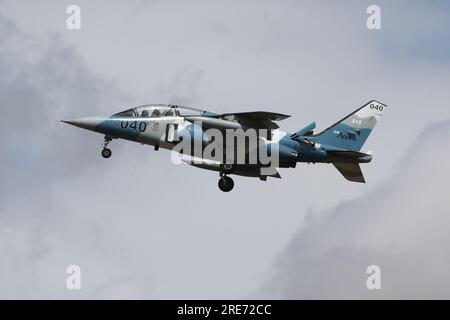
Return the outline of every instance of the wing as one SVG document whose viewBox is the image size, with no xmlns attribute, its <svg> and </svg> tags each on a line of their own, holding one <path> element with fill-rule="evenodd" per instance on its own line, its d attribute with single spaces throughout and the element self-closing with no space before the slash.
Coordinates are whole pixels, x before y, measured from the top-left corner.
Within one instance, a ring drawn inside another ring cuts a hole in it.
<svg viewBox="0 0 450 320">
<path fill-rule="evenodd" d="M 288 115 L 277 113 L 261 111 L 257 111 L 255 112 L 229 113 L 220 115 L 220 118 L 227 120 L 237 121 L 237 122 L 246 127 L 258 128 L 265 129 L 276 129 L 280 127 L 274 122 L 283 120 L 291 116 Z"/>
<path fill-rule="evenodd" d="M 190 122 L 201 122 L 204 129 L 205 128 L 216 128 L 221 130 L 226 129 L 249 128 L 262 129 L 278 129 L 279 127 L 274 121 L 280 121 L 291 116 L 277 113 L 259 111 L 255 112 L 230 113 L 222 114 L 217 114 L 213 113 L 209 114 L 204 113 L 199 116 L 186 116 L 185 119 Z"/>
<path fill-rule="evenodd" d="M 364 183 L 365 183 L 365 180 L 359 165 L 358 163 L 333 163 L 333 164 L 336 168 L 347 180 L 355 182 Z"/>
</svg>

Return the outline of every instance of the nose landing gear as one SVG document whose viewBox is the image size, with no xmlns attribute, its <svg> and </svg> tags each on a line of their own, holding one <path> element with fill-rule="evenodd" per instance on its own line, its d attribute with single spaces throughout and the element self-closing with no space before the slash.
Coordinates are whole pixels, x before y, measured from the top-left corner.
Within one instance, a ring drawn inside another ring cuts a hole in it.
<svg viewBox="0 0 450 320">
<path fill-rule="evenodd" d="M 221 176 L 218 182 L 218 186 L 220 190 L 224 192 L 228 192 L 232 190 L 234 186 L 234 182 L 232 178 L 229 177 L 222 173 L 219 175 Z"/>
<path fill-rule="evenodd" d="M 108 137 L 105 136 L 105 139 L 103 143 L 103 148 L 101 152 L 101 155 L 106 159 L 111 157 L 112 153 L 112 152 L 108 147 L 107 149 L 108 144 L 112 141 L 112 138 Z"/>
<path fill-rule="evenodd" d="M 106 148 L 105 148 L 101 151 L 101 155 L 106 159 L 110 157 L 111 157 L 112 153 L 112 151 L 110 149 Z"/>
</svg>

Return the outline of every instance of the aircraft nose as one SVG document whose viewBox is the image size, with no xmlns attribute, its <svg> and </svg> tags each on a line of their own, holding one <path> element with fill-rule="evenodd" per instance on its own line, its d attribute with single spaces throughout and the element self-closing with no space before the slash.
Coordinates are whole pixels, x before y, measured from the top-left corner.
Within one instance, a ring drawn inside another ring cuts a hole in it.
<svg viewBox="0 0 450 320">
<path fill-rule="evenodd" d="M 74 119 L 68 120 L 61 120 L 61 122 L 69 124 L 78 127 L 89 130 L 95 130 L 95 127 L 103 121 L 106 119 L 103 117 L 85 117 L 83 118 Z"/>
</svg>

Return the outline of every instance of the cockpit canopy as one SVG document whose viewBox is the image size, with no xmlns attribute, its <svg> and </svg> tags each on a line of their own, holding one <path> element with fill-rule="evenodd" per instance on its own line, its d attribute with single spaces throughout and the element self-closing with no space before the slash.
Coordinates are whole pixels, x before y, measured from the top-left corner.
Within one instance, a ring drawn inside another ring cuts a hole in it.
<svg viewBox="0 0 450 320">
<path fill-rule="evenodd" d="M 144 105 L 133 108 L 114 114 L 114 117 L 149 117 L 153 118 L 166 117 L 180 116 L 182 117 L 187 116 L 198 115 L 202 115 L 205 111 L 193 108 L 175 105 L 159 104 L 150 104 L 148 105 Z"/>
</svg>

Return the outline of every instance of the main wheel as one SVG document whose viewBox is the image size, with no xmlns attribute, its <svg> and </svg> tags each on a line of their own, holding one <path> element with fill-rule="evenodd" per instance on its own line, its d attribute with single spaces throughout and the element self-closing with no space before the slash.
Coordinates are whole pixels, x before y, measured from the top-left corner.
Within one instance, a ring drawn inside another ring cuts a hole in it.
<svg viewBox="0 0 450 320">
<path fill-rule="evenodd" d="M 103 157 L 107 159 L 107 158 L 111 157 L 112 153 L 112 151 L 110 149 L 106 148 L 104 148 L 101 153 Z"/>
<path fill-rule="evenodd" d="M 219 179 L 218 186 L 220 190 L 224 192 L 228 192 L 232 190 L 234 186 L 234 182 L 232 178 L 224 176 Z"/>
</svg>

